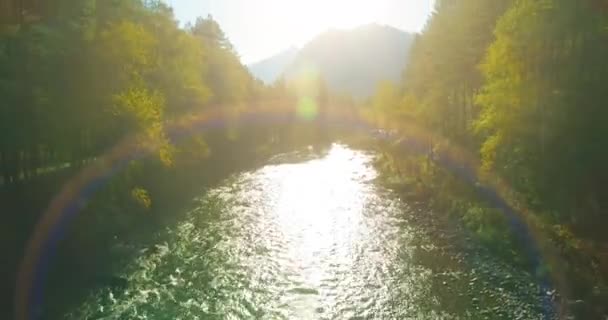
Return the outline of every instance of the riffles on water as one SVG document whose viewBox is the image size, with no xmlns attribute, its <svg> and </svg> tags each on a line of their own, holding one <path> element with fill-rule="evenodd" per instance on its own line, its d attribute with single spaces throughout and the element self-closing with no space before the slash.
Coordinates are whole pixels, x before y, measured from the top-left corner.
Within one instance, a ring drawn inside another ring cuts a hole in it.
<svg viewBox="0 0 608 320">
<path fill-rule="evenodd" d="M 125 292 L 106 289 L 92 294 L 85 304 L 66 317 L 73 319 L 452 319 L 537 319 L 542 317 L 538 287 L 529 275 L 513 269 L 484 253 L 461 252 L 433 238 L 434 230 L 424 230 L 413 218 L 427 213 L 409 206 L 394 193 L 375 182 L 377 173 L 372 166 L 373 154 L 349 149 L 341 145 L 334 145 L 327 155 L 295 164 L 272 164 L 255 171 L 236 175 L 200 197 L 186 220 L 160 235 L 155 246 L 143 252 L 120 274 L 130 281 Z"/>
</svg>

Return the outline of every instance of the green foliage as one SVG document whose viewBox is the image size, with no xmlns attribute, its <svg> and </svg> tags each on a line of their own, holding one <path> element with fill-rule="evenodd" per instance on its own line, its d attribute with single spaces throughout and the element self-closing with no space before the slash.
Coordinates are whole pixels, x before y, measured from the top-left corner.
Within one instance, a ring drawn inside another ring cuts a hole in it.
<svg viewBox="0 0 608 320">
<path fill-rule="evenodd" d="M 0 173 L 2 184 L 15 184 L 35 176 L 45 168 L 62 166 L 66 163 L 78 165 L 97 157 L 129 135 L 138 136 L 140 147 L 151 150 L 158 150 L 158 160 L 168 166 L 173 165 L 175 146 L 170 145 L 165 126 L 169 123 L 195 113 L 203 112 L 210 104 L 225 105 L 243 102 L 253 94 L 255 83 L 238 59 L 217 23 L 211 19 L 199 19 L 196 26 L 187 30 L 179 28 L 170 8 L 158 1 L 129 0 L 117 2 L 58 0 L 52 16 L 40 23 L 23 26 L 13 33 L 3 34 L 0 40 L 0 92 L 3 98 L 0 104 L 0 124 L 3 134 L 0 150 Z"/>
<path fill-rule="evenodd" d="M 136 203 L 137 203 L 141 206 L 146 209 L 148 209 L 151 207 L 152 203 L 151 199 L 148 193 L 145 189 L 138 187 L 131 189 L 131 196 Z"/>
<path fill-rule="evenodd" d="M 565 221 L 607 219 L 606 215 L 599 212 L 598 207 L 604 207 L 606 175 L 601 173 L 608 158 L 606 139 L 598 139 L 608 133 L 605 124 L 608 114 L 602 104 L 608 96 L 600 84 L 608 75 L 608 69 L 603 61 L 608 51 L 608 34 L 604 27 L 608 20 L 604 14 L 585 1 L 578 2 L 554 0 L 550 1 L 517 1 L 498 22 L 496 28 L 496 40 L 490 47 L 481 67 L 486 81 L 476 100 L 483 110 L 476 124 L 477 131 L 484 140 L 482 152 L 485 168 L 499 171 L 521 190 L 538 194 L 542 202 L 561 212 Z"/>
<path fill-rule="evenodd" d="M 499 210 L 491 208 L 485 208 L 471 205 L 463 216 L 464 223 L 469 229 L 474 231 L 479 239 L 486 244 L 495 245 L 499 247 L 510 249 L 510 246 L 506 245 L 505 242 L 508 238 L 508 226 L 504 214 Z"/>
<path fill-rule="evenodd" d="M 605 107 L 608 96 L 605 86 L 608 75 L 608 65 L 604 62 L 608 53 L 608 16 L 600 1 L 536 0 L 454 0 L 437 2 L 437 8 L 427 25 L 415 42 L 401 88 L 397 91 L 385 85 L 380 87 L 366 110 L 368 116 L 385 127 L 402 128 L 412 123 L 423 126 L 442 140 L 429 142 L 428 156 L 406 173 L 415 176 L 432 190 L 438 204 L 456 214 L 479 240 L 506 254 L 513 243 L 503 215 L 475 196 L 473 187 L 449 182 L 450 174 L 440 169 L 429 175 L 422 168 L 432 161 L 433 149 L 445 139 L 456 149 L 479 161 L 481 183 L 488 176 L 498 176 L 504 180 L 500 190 L 518 196 L 509 202 L 517 208 L 528 208 L 526 222 L 548 240 L 551 250 L 557 249 L 573 265 L 572 270 L 584 270 L 598 280 L 608 265 L 588 261 L 602 261 L 601 247 L 608 239 L 604 227 L 608 221 L 608 171 L 605 166 L 608 161 L 608 111 Z"/>
<path fill-rule="evenodd" d="M 251 94 L 252 84 L 251 76 L 245 67 L 241 64 L 239 59 L 234 53 L 232 46 L 220 28 L 217 22 L 210 16 L 206 18 L 198 18 L 194 26 L 189 27 L 190 32 L 202 45 L 205 51 L 208 66 L 205 76 L 205 82 L 209 84 L 213 93 L 212 102 L 237 105 L 246 102 L 246 100 Z"/>
</svg>

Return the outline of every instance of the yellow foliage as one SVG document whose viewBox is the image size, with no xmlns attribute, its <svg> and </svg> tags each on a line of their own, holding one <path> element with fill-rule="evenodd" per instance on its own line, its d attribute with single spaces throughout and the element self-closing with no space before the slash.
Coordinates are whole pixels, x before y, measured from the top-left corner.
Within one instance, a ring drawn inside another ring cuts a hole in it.
<svg viewBox="0 0 608 320">
<path fill-rule="evenodd" d="M 123 115 L 133 123 L 135 132 L 143 136 L 139 142 L 141 146 L 148 150 L 158 150 L 158 155 L 161 162 L 167 166 L 172 166 L 173 162 L 172 155 L 172 148 L 164 130 L 163 121 L 163 112 L 165 104 L 165 100 L 162 94 L 158 92 L 150 92 L 147 88 L 136 87 L 125 90 L 125 92 L 115 95 L 117 115 Z"/>
<path fill-rule="evenodd" d="M 171 145 L 167 140 L 159 149 L 159 158 L 161 162 L 162 163 L 166 166 L 171 168 L 174 164 L 174 160 L 173 156 L 175 147 Z"/>
<path fill-rule="evenodd" d="M 140 127 L 142 129 L 157 123 L 161 120 L 165 103 L 164 98 L 159 92 L 151 92 L 146 88 L 137 86 L 129 88 L 115 96 L 117 114 L 126 114 L 131 116 Z"/>
<path fill-rule="evenodd" d="M 482 159 L 482 168 L 485 172 L 489 172 L 494 166 L 496 160 L 496 156 L 498 148 L 501 144 L 502 138 L 500 134 L 497 134 L 490 137 L 483 143 L 480 151 Z"/>
<path fill-rule="evenodd" d="M 148 192 L 144 189 L 140 187 L 136 187 L 131 190 L 131 196 L 134 201 L 142 207 L 146 209 L 150 209 L 152 202 Z"/>
<path fill-rule="evenodd" d="M 157 44 L 157 39 L 141 25 L 128 21 L 111 24 L 106 30 L 102 31 L 98 44 L 101 50 L 100 54 L 105 66 L 114 66 L 115 75 L 123 80 L 128 80 L 134 73 L 137 74 L 156 63 L 154 56 L 154 48 Z"/>
</svg>

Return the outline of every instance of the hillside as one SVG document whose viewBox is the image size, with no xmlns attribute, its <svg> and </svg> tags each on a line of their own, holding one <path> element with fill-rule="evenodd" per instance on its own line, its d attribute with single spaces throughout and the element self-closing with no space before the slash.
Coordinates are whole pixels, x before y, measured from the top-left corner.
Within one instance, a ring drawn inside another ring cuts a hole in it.
<svg viewBox="0 0 608 320">
<path fill-rule="evenodd" d="M 298 53 L 298 48 L 292 47 L 271 57 L 256 63 L 249 65 L 248 68 L 253 75 L 267 84 L 272 84 L 280 77 L 289 65 L 293 63 Z"/>
<path fill-rule="evenodd" d="M 374 91 L 378 82 L 384 80 L 399 81 L 407 62 L 410 48 L 414 38 L 414 34 L 407 33 L 392 27 L 375 24 L 370 24 L 350 30 L 330 30 L 317 36 L 294 55 L 291 63 L 285 64 L 294 52 L 289 51 L 250 66 L 251 72 L 260 79 L 268 83 L 274 82 L 280 75 L 284 74 L 288 80 L 304 72 L 317 72 L 322 75 L 333 90 L 351 94 L 356 97 L 362 98 L 370 96 Z"/>
</svg>

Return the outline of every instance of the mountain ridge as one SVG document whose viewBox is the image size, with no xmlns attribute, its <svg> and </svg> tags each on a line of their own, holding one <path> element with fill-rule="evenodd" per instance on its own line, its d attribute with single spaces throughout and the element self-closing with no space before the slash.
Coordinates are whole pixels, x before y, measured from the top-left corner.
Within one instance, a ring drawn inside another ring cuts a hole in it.
<svg viewBox="0 0 608 320">
<path fill-rule="evenodd" d="M 349 29 L 330 29 L 318 35 L 306 44 L 294 54 L 293 47 L 272 57 L 250 65 L 249 68 L 253 75 L 266 83 L 271 84 L 283 76 L 288 80 L 295 78 L 305 69 L 315 69 L 326 81 L 332 90 L 353 95 L 361 98 L 371 95 L 380 81 L 399 81 L 406 66 L 411 46 L 416 34 L 406 32 L 390 26 L 375 24 L 369 24 Z"/>
<path fill-rule="evenodd" d="M 247 66 L 251 73 L 257 78 L 267 84 L 270 84 L 274 82 L 282 75 L 285 70 L 295 59 L 299 51 L 297 47 L 293 46 L 272 56 L 256 62 L 252 63 Z"/>
</svg>

